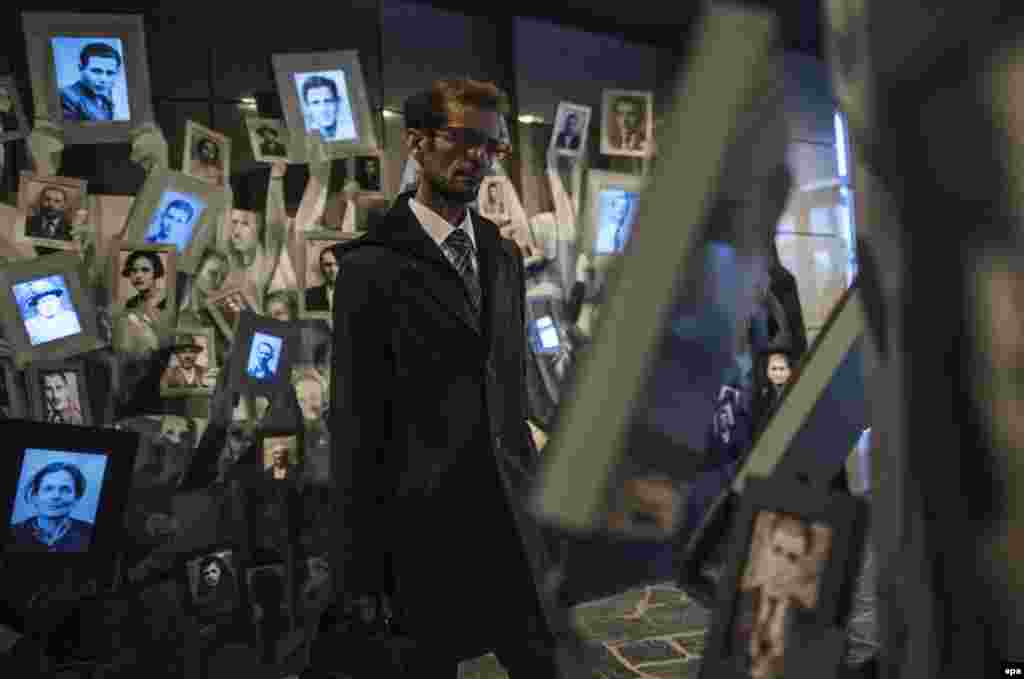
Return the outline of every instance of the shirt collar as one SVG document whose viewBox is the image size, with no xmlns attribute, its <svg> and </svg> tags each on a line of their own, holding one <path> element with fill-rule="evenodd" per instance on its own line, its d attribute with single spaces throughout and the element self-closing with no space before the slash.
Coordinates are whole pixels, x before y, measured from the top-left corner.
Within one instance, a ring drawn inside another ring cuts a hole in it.
<svg viewBox="0 0 1024 679">
<path fill-rule="evenodd" d="M 409 203 L 410 208 L 426 232 L 440 248 L 449 235 L 454 231 L 455 227 L 440 215 L 414 198 L 410 198 Z M 471 210 L 467 208 L 462 223 L 458 226 L 467 233 L 475 251 L 476 247 L 475 236 L 471 216 Z"/>
</svg>

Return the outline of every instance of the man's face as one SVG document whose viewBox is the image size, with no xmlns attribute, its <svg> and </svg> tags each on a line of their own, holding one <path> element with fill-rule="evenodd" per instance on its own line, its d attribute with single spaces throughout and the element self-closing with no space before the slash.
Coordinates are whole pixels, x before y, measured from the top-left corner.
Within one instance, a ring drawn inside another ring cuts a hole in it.
<svg viewBox="0 0 1024 679">
<path fill-rule="evenodd" d="M 768 377 L 772 384 L 778 387 L 784 386 L 788 381 L 791 375 L 791 371 L 788 360 L 785 356 L 776 354 L 771 356 L 769 360 L 768 371 Z"/>
<path fill-rule="evenodd" d="M 313 126 L 318 129 L 328 128 L 335 124 L 338 115 L 339 103 L 338 99 L 334 98 L 331 89 L 327 87 L 315 87 L 308 90 L 306 97 L 306 105 L 312 119 Z"/>
<path fill-rule="evenodd" d="M 207 587 L 216 587 L 219 583 L 222 574 L 220 566 L 215 562 L 210 562 L 204 569 L 202 573 L 203 580 Z"/>
<path fill-rule="evenodd" d="M 284 301 L 276 300 L 268 304 L 266 310 L 268 316 L 276 320 L 283 321 L 289 321 L 293 320 L 288 306 Z"/>
<path fill-rule="evenodd" d="M 460 110 L 449 110 L 448 125 L 454 131 L 438 131 L 434 134 L 426 133 L 421 143 L 422 152 L 417 158 L 421 168 L 421 180 L 428 182 L 433 192 L 450 203 L 466 205 L 476 200 L 485 174 L 493 163 L 493 158 L 478 147 L 472 146 L 473 142 L 502 139 L 501 115 L 493 111 L 485 111 L 472 107 L 466 107 Z"/>
<path fill-rule="evenodd" d="M 129 269 L 130 281 L 133 287 L 140 292 L 147 292 L 153 288 L 155 280 L 155 270 L 151 261 L 146 257 L 136 257 Z"/>
<path fill-rule="evenodd" d="M 299 382 L 296 386 L 296 393 L 300 408 L 304 417 L 307 421 L 312 421 L 320 419 L 324 410 L 324 404 L 323 391 L 319 384 L 314 380 L 306 379 Z"/>
<path fill-rule="evenodd" d="M 191 218 L 189 212 L 182 208 L 173 206 L 165 209 L 161 217 L 161 223 L 162 229 L 169 233 L 175 233 L 179 227 L 187 226 Z"/>
<path fill-rule="evenodd" d="M 272 451 L 272 457 L 274 466 L 280 468 L 287 467 L 288 451 L 286 447 L 278 447 Z"/>
<path fill-rule="evenodd" d="M 273 352 L 271 348 L 265 344 L 261 344 L 257 350 L 257 356 L 260 364 L 265 366 L 269 364 L 273 356 Z"/>
<path fill-rule="evenodd" d="M 40 200 L 40 206 L 42 211 L 48 215 L 64 214 L 66 210 L 66 199 L 64 194 L 60 191 L 49 188 L 43 190 Z"/>
<path fill-rule="evenodd" d="M 635 102 L 623 100 L 616 103 L 615 108 L 615 119 L 620 130 L 625 131 L 634 131 L 638 129 L 640 124 L 640 115 L 639 108 Z"/>
<path fill-rule="evenodd" d="M 196 364 L 198 353 L 191 349 L 185 349 L 177 353 L 178 360 L 182 367 L 187 370 L 191 370 Z"/>
<path fill-rule="evenodd" d="M 70 473 L 64 469 L 44 475 L 40 481 L 38 493 L 36 494 L 34 503 L 39 514 L 44 517 L 51 519 L 61 519 L 68 516 L 77 502 L 74 480 Z"/>
<path fill-rule="evenodd" d="M 233 424 L 228 436 L 228 447 L 232 455 L 236 458 L 250 446 L 251 442 L 251 438 L 248 431 L 244 425 Z"/>
<path fill-rule="evenodd" d="M 81 81 L 96 93 L 109 97 L 111 93 L 115 80 L 119 73 L 120 67 L 117 60 L 113 58 L 90 57 L 85 67 L 80 66 Z"/>
<path fill-rule="evenodd" d="M 770 584 L 776 591 L 779 596 L 793 585 L 800 573 L 801 562 L 806 555 L 807 545 L 804 536 L 793 527 L 787 524 L 783 524 L 772 534 L 765 554 L 763 568 Z"/>
<path fill-rule="evenodd" d="M 57 296 L 51 294 L 40 298 L 36 306 L 38 315 L 44 318 L 52 318 L 57 315 L 60 309 L 60 302 Z"/>
<path fill-rule="evenodd" d="M 199 289 L 207 293 L 218 290 L 222 287 L 225 281 L 226 277 L 225 265 L 221 259 L 217 257 L 210 257 L 204 261 L 197 277 L 197 284 Z"/>
<path fill-rule="evenodd" d="M 44 376 L 43 380 L 44 396 L 51 410 L 57 412 L 63 412 L 67 406 L 68 392 L 67 385 L 62 374 L 50 374 Z"/>
<path fill-rule="evenodd" d="M 241 210 L 232 210 L 231 217 L 231 223 L 230 240 L 233 249 L 238 252 L 250 252 L 256 245 L 258 241 L 258 236 L 254 218 L 252 214 Z"/>
<path fill-rule="evenodd" d="M 188 422 L 184 418 L 173 416 L 165 416 L 161 423 L 161 428 L 160 437 L 167 443 L 176 447 L 184 447 L 188 442 L 189 429 Z"/>
<path fill-rule="evenodd" d="M 338 271 L 337 261 L 335 255 L 330 250 L 324 250 L 320 256 L 320 263 L 321 273 L 324 279 L 329 285 L 335 282 Z"/>
</svg>

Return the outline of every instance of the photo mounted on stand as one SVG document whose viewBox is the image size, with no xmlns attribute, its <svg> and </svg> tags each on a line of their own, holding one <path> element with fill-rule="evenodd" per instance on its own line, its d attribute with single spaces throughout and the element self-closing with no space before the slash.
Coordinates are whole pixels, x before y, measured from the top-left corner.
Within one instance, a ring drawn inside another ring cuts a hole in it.
<svg viewBox="0 0 1024 679">
<path fill-rule="evenodd" d="M 279 161 L 289 161 L 288 149 L 290 136 L 287 128 L 282 120 L 254 117 L 247 117 L 246 124 L 255 161 L 268 163 Z"/>
<path fill-rule="evenodd" d="M 91 295 L 87 295 L 83 283 L 85 273 L 80 257 L 75 253 L 55 253 L 38 259 L 9 263 L 0 270 L 0 290 L 6 290 L 6 294 L 0 294 L 0 318 L 5 329 L 6 340 L 11 344 L 12 358 L 17 369 L 23 369 L 32 361 L 59 361 L 104 347 L 106 343 L 100 339 L 97 314 Z"/>
<path fill-rule="evenodd" d="M 31 130 L 18 89 L 18 81 L 11 75 L 0 76 L 0 143 L 18 140 L 27 137 Z"/>
<path fill-rule="evenodd" d="M 298 433 L 286 434 L 261 436 L 260 445 L 262 459 L 263 479 L 268 482 L 284 481 L 291 482 L 296 482 L 301 473 L 304 460 L 301 437 Z"/>
<path fill-rule="evenodd" d="M 171 356 L 160 380 L 160 392 L 162 397 L 208 396 L 213 394 L 216 383 L 218 367 L 215 354 L 216 346 L 213 336 L 213 328 L 197 326 L 180 326 L 175 329 Z"/>
<path fill-rule="evenodd" d="M 154 120 L 142 15 L 116 15 L 26 12 L 22 14 L 27 47 L 35 110 L 38 118 L 46 118 L 62 129 L 66 144 L 129 143 L 133 128 Z"/>
<path fill-rule="evenodd" d="M 32 417 L 40 422 L 89 426 L 94 425 L 90 407 L 88 387 L 86 379 L 84 363 L 80 361 L 63 361 L 59 362 L 35 362 L 25 372 L 32 408 Z"/>
<path fill-rule="evenodd" d="M 375 120 L 370 107 L 358 52 L 354 50 L 300 54 L 276 54 L 272 56 L 278 90 L 280 94 L 291 141 L 289 151 L 294 162 L 305 162 L 306 144 L 301 142 L 310 136 L 319 135 L 324 142 L 326 155 L 330 158 L 335 159 L 359 155 L 377 155 L 380 150 L 375 127 Z"/>
<path fill-rule="evenodd" d="M 86 181 L 72 178 L 38 176 L 24 170 L 19 178 L 18 207 L 25 214 L 24 229 L 16 234 L 17 240 L 48 248 L 63 250 L 78 250 L 79 246 L 72 233 L 78 210 L 87 207 Z"/>
<path fill-rule="evenodd" d="M 231 354 L 227 368 L 229 384 L 238 391 L 248 394 L 272 395 L 287 390 L 290 384 L 292 365 L 301 342 L 299 332 L 293 323 L 283 322 L 244 310 L 239 316 Z"/>
<path fill-rule="evenodd" d="M 224 134 L 214 131 L 188 119 L 185 124 L 185 132 L 184 155 L 181 168 L 184 174 L 217 186 L 229 186 L 231 155 L 231 139 Z"/>
<path fill-rule="evenodd" d="M 238 614 L 242 606 L 242 593 L 240 572 L 242 556 L 241 550 L 235 544 L 223 543 L 198 549 L 182 557 L 181 575 L 187 594 L 185 598 L 185 609 L 189 613 L 203 619 L 216 618 Z"/>
<path fill-rule="evenodd" d="M 494 175 L 485 178 L 480 186 L 477 204 L 480 215 L 485 217 L 496 223 L 500 228 L 512 222 L 515 202 L 514 188 L 506 176 Z"/>
<path fill-rule="evenodd" d="M 176 308 L 177 253 L 175 245 L 154 245 L 143 243 L 130 243 L 120 242 L 113 263 L 110 287 L 112 307 L 115 311 L 130 312 L 145 316 L 153 322 L 172 323 Z"/>
<path fill-rule="evenodd" d="M 601 153 L 606 155 L 644 158 L 651 155 L 654 128 L 653 121 L 653 93 L 648 91 L 604 90 L 602 96 Z"/>
<path fill-rule="evenodd" d="M 577 157 L 585 152 L 587 143 L 592 110 L 591 107 L 569 102 L 559 102 L 557 109 L 549 148 L 553 149 L 561 156 Z"/>
<path fill-rule="evenodd" d="M 349 234 L 328 230 L 307 232 L 303 234 L 297 263 L 299 284 L 302 291 L 299 297 L 300 305 L 300 317 L 304 319 L 330 319 L 332 315 L 335 284 L 338 273 L 338 265 L 332 246 L 358 238 L 360 234 Z"/>
<path fill-rule="evenodd" d="M 809 652 L 800 641 L 834 628 L 844 628 L 852 606 L 852 584 L 861 562 L 868 508 L 862 499 L 814 488 L 794 479 L 751 477 L 744 494 L 725 570 L 720 582 L 711 632 L 701 668 L 701 677 L 783 677 L 788 654 Z M 801 659 L 800 665 L 823 667 L 836 664 L 838 658 Z"/>
</svg>

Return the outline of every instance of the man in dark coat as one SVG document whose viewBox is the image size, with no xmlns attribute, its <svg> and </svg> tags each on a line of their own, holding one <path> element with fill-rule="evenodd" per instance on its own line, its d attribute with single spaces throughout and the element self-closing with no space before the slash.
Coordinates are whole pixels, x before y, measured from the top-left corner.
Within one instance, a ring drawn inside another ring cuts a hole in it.
<svg viewBox="0 0 1024 679">
<path fill-rule="evenodd" d="M 416 193 L 401 194 L 384 221 L 359 240 L 337 247 L 345 295 L 335 303 L 331 430 L 346 433 L 335 442 L 331 471 L 337 485 L 333 563 L 336 567 L 336 591 L 345 601 L 377 593 L 393 593 L 396 615 L 417 646 L 409 662 L 414 677 L 456 678 L 458 662 L 493 651 L 513 679 L 556 678 L 555 612 L 540 593 L 548 559 L 541 534 L 523 507 L 523 497 L 538 456 L 526 420 L 524 271 L 521 251 L 513 241 L 501 238 L 496 224 L 468 210 L 489 167 L 506 149 L 500 142 L 505 97 L 494 85 L 467 80 L 442 81 L 405 102 L 406 144 L 423 171 Z"/>
</svg>

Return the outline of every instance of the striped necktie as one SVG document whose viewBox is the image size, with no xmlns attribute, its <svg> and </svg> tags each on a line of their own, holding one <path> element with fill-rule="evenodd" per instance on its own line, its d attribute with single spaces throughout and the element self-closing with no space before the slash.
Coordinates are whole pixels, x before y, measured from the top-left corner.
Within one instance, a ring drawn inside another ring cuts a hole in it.
<svg viewBox="0 0 1024 679">
<path fill-rule="evenodd" d="M 453 256 L 453 265 L 465 283 L 466 289 L 475 312 L 479 315 L 481 307 L 482 292 L 478 277 L 473 267 L 474 248 L 469 236 L 463 228 L 457 228 L 443 241 Z"/>
</svg>

